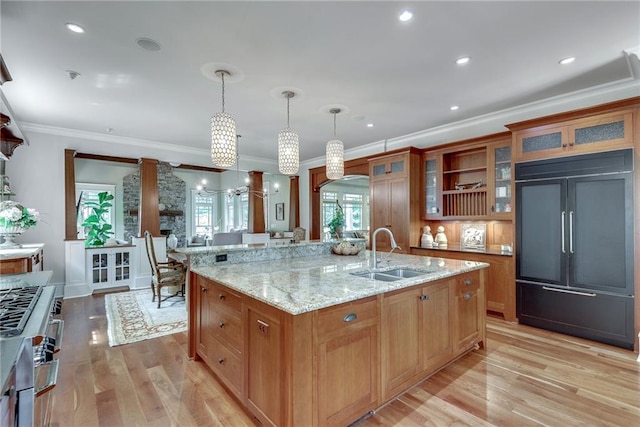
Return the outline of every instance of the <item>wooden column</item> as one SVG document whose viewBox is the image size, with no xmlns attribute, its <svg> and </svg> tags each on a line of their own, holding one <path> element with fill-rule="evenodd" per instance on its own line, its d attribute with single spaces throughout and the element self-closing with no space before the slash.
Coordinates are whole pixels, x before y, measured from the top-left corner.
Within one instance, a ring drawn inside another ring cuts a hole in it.
<svg viewBox="0 0 640 427">
<path fill-rule="evenodd" d="M 159 202 L 157 170 L 158 160 L 145 158 L 139 160 L 140 170 L 140 202 L 138 216 L 138 237 L 142 237 L 145 230 L 148 230 L 155 238 L 160 236 Z"/>
<path fill-rule="evenodd" d="M 248 210 L 248 231 L 252 233 L 265 233 L 264 205 L 262 196 L 263 190 L 263 171 L 249 171 L 248 174 L 250 181 L 249 187 Z"/>
<path fill-rule="evenodd" d="M 289 230 L 293 230 L 295 228 L 300 226 L 299 187 L 299 176 L 290 176 L 289 203 Z"/>
<path fill-rule="evenodd" d="M 75 193 L 75 150 L 65 149 L 64 156 L 64 165 L 65 169 L 64 174 L 65 202 L 65 240 L 73 240 L 78 239 L 77 230 L 76 194 Z"/>
</svg>

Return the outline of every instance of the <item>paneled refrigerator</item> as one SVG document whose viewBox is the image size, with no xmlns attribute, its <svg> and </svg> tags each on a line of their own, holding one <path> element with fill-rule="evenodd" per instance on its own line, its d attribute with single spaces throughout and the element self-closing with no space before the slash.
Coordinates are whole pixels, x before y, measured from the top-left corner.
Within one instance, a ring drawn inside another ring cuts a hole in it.
<svg viewBox="0 0 640 427">
<path fill-rule="evenodd" d="M 515 164 L 516 194 L 516 310 L 520 323 L 573 335 L 631 349 L 634 343 L 633 186 L 633 153 L 631 149 Z"/>
</svg>

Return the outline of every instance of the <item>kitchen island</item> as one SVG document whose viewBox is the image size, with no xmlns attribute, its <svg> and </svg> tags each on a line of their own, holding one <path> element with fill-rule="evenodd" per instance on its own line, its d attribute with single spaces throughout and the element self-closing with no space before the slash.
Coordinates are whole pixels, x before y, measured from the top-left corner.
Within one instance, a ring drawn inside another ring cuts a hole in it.
<svg viewBox="0 0 640 427">
<path fill-rule="evenodd" d="M 190 266 L 189 291 L 189 351 L 192 358 L 204 360 L 220 381 L 263 425 L 298 426 L 347 425 L 387 402 L 467 352 L 485 344 L 485 263 L 393 254 L 378 270 L 402 275 L 412 273 L 415 277 L 396 277 L 391 280 L 389 273 L 375 278 L 357 276 L 352 273 L 363 273 L 368 276 L 371 252 L 365 250 L 356 256 L 331 255 L 330 251 L 309 256 L 287 257 L 256 262 L 197 264 Z"/>
</svg>

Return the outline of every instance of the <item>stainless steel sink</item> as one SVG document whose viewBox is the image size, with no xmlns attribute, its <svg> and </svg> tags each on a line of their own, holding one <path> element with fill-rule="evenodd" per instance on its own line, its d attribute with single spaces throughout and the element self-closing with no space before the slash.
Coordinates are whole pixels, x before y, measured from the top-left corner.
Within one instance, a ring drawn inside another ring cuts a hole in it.
<svg viewBox="0 0 640 427">
<path fill-rule="evenodd" d="M 397 268 L 399 269 L 395 269 L 382 272 L 383 274 L 388 275 L 389 275 L 400 278 L 410 278 L 418 276 L 425 275 L 426 273 L 424 272 L 410 269 L 402 268 Z"/>
<path fill-rule="evenodd" d="M 427 274 L 426 272 L 420 271 L 404 268 L 397 268 L 389 270 L 372 272 L 368 271 L 364 272 L 350 273 L 355 276 L 360 277 L 376 280 L 390 282 L 407 278 L 415 277 Z"/>
<path fill-rule="evenodd" d="M 402 278 L 400 277 L 393 276 L 391 275 L 387 275 L 383 273 L 373 272 L 363 272 L 359 273 L 350 273 L 355 276 L 360 277 L 376 280 L 390 282 L 394 281 L 399 280 Z"/>
</svg>

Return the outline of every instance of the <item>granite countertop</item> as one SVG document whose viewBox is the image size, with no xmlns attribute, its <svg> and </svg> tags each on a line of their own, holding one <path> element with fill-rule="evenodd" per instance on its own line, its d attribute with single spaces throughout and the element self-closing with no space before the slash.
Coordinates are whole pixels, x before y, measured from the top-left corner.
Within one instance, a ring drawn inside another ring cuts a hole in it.
<svg viewBox="0 0 640 427">
<path fill-rule="evenodd" d="M 10 259 L 23 258 L 36 254 L 40 249 L 44 247 L 44 243 L 40 243 L 38 244 L 23 244 L 19 246 L 21 247 L 2 249 L 0 247 L 0 260 Z"/>
<path fill-rule="evenodd" d="M 479 249 L 463 248 L 458 244 L 449 244 L 445 247 L 430 247 L 412 246 L 411 248 L 419 249 L 423 249 L 434 250 L 445 252 L 449 251 L 456 252 L 461 252 L 476 253 L 496 255 L 509 256 L 514 256 L 512 251 L 502 251 L 502 245 L 490 245 L 483 249 L 481 248 Z"/>
<path fill-rule="evenodd" d="M 371 251 L 363 251 L 358 256 L 323 255 L 308 257 L 287 258 L 249 263 L 202 265 L 192 267 L 191 271 L 291 314 L 295 315 L 407 287 L 456 275 L 462 273 L 488 267 L 488 263 L 398 254 L 390 254 L 387 263 L 383 262 L 379 270 L 403 267 L 424 271 L 425 275 L 388 282 L 353 276 L 349 273 L 368 271 Z M 386 259 L 386 255 L 380 254 L 382 259 Z"/>
</svg>

